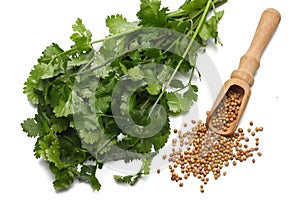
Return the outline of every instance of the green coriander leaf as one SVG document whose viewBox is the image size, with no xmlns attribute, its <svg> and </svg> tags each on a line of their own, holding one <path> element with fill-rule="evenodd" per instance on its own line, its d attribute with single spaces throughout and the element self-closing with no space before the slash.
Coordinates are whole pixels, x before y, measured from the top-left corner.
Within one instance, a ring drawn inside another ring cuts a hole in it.
<svg viewBox="0 0 300 200">
<path fill-rule="evenodd" d="M 184 86 L 181 80 L 175 79 L 173 79 L 170 84 L 171 87 L 176 88 L 180 88 L 180 89 L 184 88 Z"/>
<path fill-rule="evenodd" d="M 116 144 L 121 148 L 124 149 L 129 149 L 134 152 L 139 153 L 150 153 L 153 149 L 157 151 L 163 147 L 165 147 L 164 146 L 168 140 L 170 132 L 170 128 L 169 119 L 163 119 L 159 114 L 157 117 L 157 121 L 163 123 L 163 128 L 154 135 L 149 137 L 145 138 L 134 137 L 128 134 L 128 135 Z M 161 126 L 161 124 L 155 123 L 151 123 L 152 126 Z M 148 128 L 151 130 L 155 130 L 155 128 L 151 127 Z M 146 135 L 149 134 L 148 132 Z"/>
<path fill-rule="evenodd" d="M 136 173 L 138 174 L 125 176 L 114 175 L 114 180 L 118 183 L 126 183 L 131 185 L 131 186 L 135 185 L 142 175 L 141 173 Z"/>
<path fill-rule="evenodd" d="M 73 183 L 77 173 L 78 173 L 76 167 L 77 169 L 77 165 L 71 166 L 63 169 L 59 169 L 52 163 L 50 163 L 49 167 L 51 171 L 55 176 L 55 180 L 53 183 L 55 190 L 60 191 L 64 190 L 69 188 L 72 183 Z"/>
<path fill-rule="evenodd" d="M 137 50 L 134 51 L 130 53 L 129 54 L 130 59 L 132 59 L 134 61 L 141 61 L 142 60 L 141 56 L 142 58 L 142 54 Z"/>
<path fill-rule="evenodd" d="M 203 8 L 204 8 L 207 3 L 208 0 L 191 0 L 189 1 L 182 6 L 182 9 L 186 11 L 186 13 L 190 13 L 191 14 L 196 11 L 196 12 Z"/>
<path fill-rule="evenodd" d="M 183 98 L 181 104 L 182 108 L 182 112 L 187 112 L 191 107 L 194 103 L 195 102 L 197 101 L 197 96 L 198 98 L 196 91 L 197 93 L 197 87 L 195 86 L 189 86 L 188 90 L 183 94 Z"/>
<path fill-rule="evenodd" d="M 60 101 L 58 106 L 55 107 L 53 111 L 54 111 L 55 115 L 58 117 L 64 117 L 62 116 L 68 117 L 66 116 L 70 115 L 74 113 L 72 102 L 72 96 L 70 95 L 67 101 L 67 102 L 62 101 L 62 100 Z"/>
<path fill-rule="evenodd" d="M 43 69 L 39 67 L 37 66 L 39 65 L 35 65 L 33 70 L 31 70 L 30 74 L 25 83 L 24 84 L 23 93 L 27 95 L 29 101 L 34 104 L 38 104 L 40 96 L 39 97 L 38 91 L 43 91 L 44 87 L 44 86 L 41 82 L 41 77 L 43 74 Z"/>
<path fill-rule="evenodd" d="M 147 85 L 146 89 L 150 95 L 157 95 L 161 92 L 162 88 L 162 85 L 160 84 L 152 83 L 148 83 L 148 87 Z"/>
<path fill-rule="evenodd" d="M 79 177 L 78 176 L 79 181 L 83 182 L 90 183 L 91 187 L 95 190 L 99 191 L 101 187 L 101 185 L 95 175 L 96 173 L 97 165 L 83 165 L 81 168 L 80 172 Z"/>
<path fill-rule="evenodd" d="M 54 163 L 55 166 L 59 169 L 61 169 L 65 167 L 64 163 L 61 161 L 60 156 L 60 152 L 59 141 L 57 137 L 54 134 L 50 133 L 49 134 L 42 136 L 37 140 L 34 151 L 35 151 L 35 156 L 38 158 L 43 157 L 44 159 L 45 160 Z"/>
<path fill-rule="evenodd" d="M 135 67 L 128 70 L 128 75 L 131 76 L 132 80 L 142 80 L 144 77 L 144 73 L 139 67 Z"/>
<path fill-rule="evenodd" d="M 208 39 L 211 35 L 211 27 L 206 23 L 204 23 L 202 27 L 200 32 L 199 33 L 200 37 L 204 40 L 208 40 Z"/>
<path fill-rule="evenodd" d="M 37 65 L 38 66 L 36 67 L 41 69 L 42 73 L 41 79 L 48 79 L 53 77 L 59 74 L 60 73 L 64 72 L 63 66 L 62 68 L 60 64 L 53 64 L 51 63 L 47 64 L 41 63 Z"/>
<path fill-rule="evenodd" d="M 151 143 L 153 146 L 155 151 L 159 151 L 158 150 L 164 147 L 168 140 L 170 133 L 170 125 L 169 118 L 165 119 L 161 119 L 162 122 L 166 121 L 165 122 L 165 124 L 161 131 L 159 132 L 155 135 L 151 137 L 146 139 L 145 142 L 147 143 Z"/>
<path fill-rule="evenodd" d="M 197 87 L 195 86 L 189 86 L 188 90 L 182 95 L 177 93 L 172 92 L 168 92 L 166 97 L 167 99 L 167 104 L 171 113 L 176 114 L 187 112 L 193 104 L 197 99 Z"/>
<path fill-rule="evenodd" d="M 68 119 L 63 117 L 58 118 L 54 116 L 50 119 L 51 123 L 51 128 L 54 132 L 59 133 L 60 133 L 68 129 L 69 125 Z"/>
<path fill-rule="evenodd" d="M 23 131 L 27 133 L 28 137 L 35 137 L 44 132 L 43 129 L 40 128 L 34 118 L 29 118 L 25 120 L 24 121 L 21 125 L 23 129 Z"/>
<path fill-rule="evenodd" d="M 208 40 L 210 37 L 216 40 L 215 41 L 215 42 L 219 42 L 221 45 L 220 39 L 218 37 L 218 33 L 217 28 L 218 30 L 218 24 L 222 17 L 223 17 L 224 13 L 224 11 L 218 11 L 220 12 L 216 12 L 214 16 L 213 16 L 205 23 L 203 25 L 199 33 L 200 37 L 204 40 Z"/>
<path fill-rule="evenodd" d="M 89 134 L 89 130 L 90 131 L 96 130 L 99 126 L 98 118 L 93 115 L 84 113 L 85 112 L 81 113 L 79 112 L 74 116 L 76 119 L 76 127 L 73 127 L 80 131 L 83 131 L 84 129 L 84 133 L 82 133 L 83 135 L 88 134 Z"/>
<path fill-rule="evenodd" d="M 173 21 L 168 22 L 168 24 L 167 28 L 183 33 L 184 33 L 188 30 L 189 30 L 190 25 L 191 26 L 190 22 L 181 20 L 182 19 L 177 19 L 179 20 Z"/>
<path fill-rule="evenodd" d="M 191 86 L 191 84 L 188 88 L 188 89 L 183 95 L 184 98 L 189 99 L 195 101 L 197 100 L 197 93 L 198 89 L 196 85 Z"/>
<path fill-rule="evenodd" d="M 90 131 L 83 129 L 84 130 L 80 130 L 79 133 L 80 138 L 85 142 L 83 143 L 90 144 L 94 144 L 99 141 L 100 137 L 101 137 L 101 133 L 99 132 L 91 131 L 90 129 Z"/>
<path fill-rule="evenodd" d="M 57 57 L 62 53 L 63 53 L 63 50 L 58 46 L 59 45 L 55 43 L 51 43 L 53 44 L 47 47 L 46 48 L 43 52 L 42 54 L 43 54 L 38 60 L 39 63 L 43 63 L 47 64 L 53 59 Z"/>
<path fill-rule="evenodd" d="M 100 97 L 96 99 L 95 106 L 95 111 L 96 113 L 100 113 L 104 114 L 105 113 L 109 110 L 111 101 L 111 97 L 109 96 L 105 96 L 107 97 Z"/>
<path fill-rule="evenodd" d="M 72 25 L 73 31 L 76 32 L 80 33 L 80 34 L 84 35 L 86 31 L 86 28 L 82 22 L 82 19 L 78 18 L 76 21 L 76 23 Z"/>
<path fill-rule="evenodd" d="M 90 44 L 92 36 L 91 32 L 87 29 L 86 28 L 84 24 L 83 24 L 81 19 L 79 17 L 74 24 L 72 26 L 74 32 L 71 36 L 70 38 L 75 44 L 78 49 L 84 51 Z"/>
<path fill-rule="evenodd" d="M 166 96 L 167 102 L 168 108 L 169 106 L 169 111 L 175 114 L 176 113 L 180 113 L 182 110 L 182 96 L 180 94 L 172 92 L 168 92 Z"/>
<path fill-rule="evenodd" d="M 142 25 L 146 27 L 163 27 L 164 25 L 167 21 L 167 16 L 166 12 L 168 11 L 168 8 L 164 8 L 160 9 L 161 3 L 161 1 L 159 0 L 141 0 L 140 10 L 137 14 L 137 16 L 140 20 L 140 25 Z"/>
<path fill-rule="evenodd" d="M 82 148 L 81 144 L 81 140 L 78 135 L 77 131 L 76 131 L 72 129 L 68 129 L 68 130 L 58 137 L 60 146 L 60 158 L 63 163 L 67 166 L 75 165 L 79 163 L 82 163 L 87 159 L 86 150 Z"/>
<path fill-rule="evenodd" d="M 138 24 L 138 22 L 127 22 L 127 19 L 122 16 L 123 15 L 118 14 L 117 15 L 113 15 L 107 18 L 106 21 L 106 25 L 109 29 L 109 32 L 112 34 L 116 34 L 124 32 L 129 30 L 132 29 L 136 28 Z"/>
<path fill-rule="evenodd" d="M 54 108 L 53 112 L 54 112 L 56 117 L 67 117 L 72 114 L 74 113 L 74 106 L 76 104 L 79 102 L 83 102 L 82 101 L 78 95 L 73 91 L 71 91 L 68 97 L 67 101 L 61 100 L 59 101 L 59 105 Z M 73 104 L 74 101 L 74 105 Z"/>
</svg>

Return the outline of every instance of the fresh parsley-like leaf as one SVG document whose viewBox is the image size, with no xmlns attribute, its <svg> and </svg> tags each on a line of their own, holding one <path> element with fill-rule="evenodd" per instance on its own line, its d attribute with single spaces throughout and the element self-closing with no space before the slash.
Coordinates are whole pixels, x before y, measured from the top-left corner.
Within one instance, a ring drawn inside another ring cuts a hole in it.
<svg viewBox="0 0 300 200">
<path fill-rule="evenodd" d="M 124 32 L 129 30 L 132 29 L 136 28 L 138 24 L 138 22 L 128 22 L 126 18 L 119 14 L 115 15 L 113 15 L 107 18 L 106 21 L 106 25 L 109 29 L 109 32 L 112 34 L 116 34 Z"/>
<path fill-rule="evenodd" d="M 48 134 L 43 136 L 39 138 L 38 139 L 34 149 L 35 153 L 35 156 L 38 158 L 42 157 L 45 158 L 43 159 L 52 163 L 59 169 L 61 169 L 65 167 L 64 163 L 61 161 L 60 156 L 60 152 L 59 141 L 57 137 L 54 134 L 50 133 Z"/>
<path fill-rule="evenodd" d="M 223 17 L 224 11 L 218 11 L 220 12 L 216 12 L 214 16 L 213 16 L 205 23 L 204 23 L 202 28 L 199 34 L 202 39 L 207 40 L 210 38 L 212 38 L 216 41 L 214 42 L 219 42 L 221 45 L 221 42 L 218 36 L 218 24 L 222 17 Z"/>
<path fill-rule="evenodd" d="M 197 99 L 197 88 L 194 86 L 189 86 L 188 90 L 182 95 L 178 93 L 170 92 L 167 93 L 167 102 L 170 112 L 174 114 L 187 112 L 193 104 Z"/>
<path fill-rule="evenodd" d="M 190 1 L 186 1 L 188 2 L 182 6 L 183 11 L 184 10 L 188 13 L 192 14 L 196 11 L 200 11 L 198 10 L 204 8 L 207 3 L 208 0 L 188 0 Z"/>
<path fill-rule="evenodd" d="M 71 36 L 70 39 L 74 42 L 78 49 L 83 50 L 84 50 L 88 47 L 86 46 L 90 46 L 90 44 L 92 36 L 91 32 L 87 29 L 86 28 L 84 24 L 82 23 L 82 19 L 78 18 L 76 21 L 76 22 L 72 27 L 74 32 Z"/>
<path fill-rule="evenodd" d="M 36 122 L 34 118 L 29 118 L 25 120 L 24 121 L 21 125 L 23 129 L 23 131 L 27 133 L 28 137 L 36 137 L 43 132 L 43 129 L 40 128 Z"/>
<path fill-rule="evenodd" d="M 167 100 L 168 108 L 169 106 L 169 111 L 173 113 L 180 113 L 182 110 L 182 102 L 183 104 L 182 96 L 180 94 L 172 92 L 168 92 L 166 96 Z"/>
<path fill-rule="evenodd" d="M 53 186 L 57 191 L 61 191 L 66 189 L 69 188 L 72 183 L 73 183 L 77 173 L 76 165 L 74 166 L 72 166 L 62 169 L 57 168 L 53 163 L 50 163 L 49 167 L 53 174 L 55 174 L 55 181 L 53 182 Z"/>
<path fill-rule="evenodd" d="M 101 187 L 101 185 L 95 175 L 96 173 L 97 165 L 83 165 L 81 168 L 79 177 L 79 181 L 89 183 L 93 189 L 99 191 Z"/>
<path fill-rule="evenodd" d="M 114 178 L 116 182 L 121 183 L 126 183 L 131 185 L 132 186 L 136 184 L 139 179 L 140 179 L 142 175 L 141 173 L 138 173 L 134 175 L 121 176 L 119 175 L 114 175 Z"/>
<path fill-rule="evenodd" d="M 161 6 L 161 1 L 159 0 L 141 0 L 140 10 L 137 14 L 138 18 L 140 19 L 140 23 L 139 24 L 144 26 L 147 27 L 151 26 L 156 27 L 162 27 L 167 21 L 167 14 L 168 8 L 160 8 Z"/>
<path fill-rule="evenodd" d="M 171 82 L 170 86 L 174 88 L 178 88 L 183 89 L 184 87 L 184 86 L 181 80 L 175 79 L 174 78 Z"/>
<path fill-rule="evenodd" d="M 151 95 L 157 95 L 161 92 L 162 88 L 162 85 L 161 84 L 153 83 L 149 83 L 146 89 L 147 89 L 148 93 Z"/>
</svg>

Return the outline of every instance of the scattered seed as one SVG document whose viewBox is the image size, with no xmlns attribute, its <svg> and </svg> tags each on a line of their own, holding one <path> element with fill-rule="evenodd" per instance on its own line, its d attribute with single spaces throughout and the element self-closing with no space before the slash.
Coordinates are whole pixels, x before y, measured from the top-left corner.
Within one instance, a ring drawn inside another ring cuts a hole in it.
<svg viewBox="0 0 300 200">
<path fill-rule="evenodd" d="M 172 131 L 175 133 L 179 132 L 178 131 L 176 128 Z"/>
<path fill-rule="evenodd" d="M 160 169 L 157 169 L 157 173 L 159 174 L 160 173 Z"/>
<path fill-rule="evenodd" d="M 261 125 L 260 127 L 256 127 L 255 130 L 256 132 L 263 131 L 263 127 Z"/>
<path fill-rule="evenodd" d="M 235 161 L 233 161 L 233 166 L 236 166 L 237 164 L 237 162 Z"/>
<path fill-rule="evenodd" d="M 182 182 L 178 185 L 181 187 L 183 187 L 184 184 Z"/>
<path fill-rule="evenodd" d="M 262 153 L 260 152 L 257 153 L 258 156 L 262 156 Z"/>
</svg>

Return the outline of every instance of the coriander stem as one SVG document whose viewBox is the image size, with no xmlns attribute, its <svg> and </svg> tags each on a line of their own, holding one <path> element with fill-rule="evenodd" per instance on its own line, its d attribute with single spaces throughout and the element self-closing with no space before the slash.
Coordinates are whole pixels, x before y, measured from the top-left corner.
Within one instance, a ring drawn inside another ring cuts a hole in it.
<svg viewBox="0 0 300 200">
<path fill-rule="evenodd" d="M 193 43 L 195 40 L 201 29 L 205 19 L 208 13 L 210 7 L 212 3 L 212 0 L 208 0 L 208 1 L 205 8 L 200 20 L 200 21 L 189 43 L 182 57 L 182 58 L 177 65 L 169 80 L 165 86 L 163 90 L 160 94 L 158 98 L 156 100 L 149 113 L 149 117 L 151 115 L 155 107 L 158 103 L 164 94 L 171 83 L 171 82 L 179 69 L 183 61 L 187 55 L 191 48 Z"/>
<path fill-rule="evenodd" d="M 81 72 L 86 69 L 89 65 L 91 65 L 94 60 L 94 56 L 87 64 L 84 64 L 86 65 L 82 67 L 79 71 L 80 72 Z"/>
<path fill-rule="evenodd" d="M 109 115 L 101 113 L 96 113 L 97 116 L 111 118 L 122 118 L 122 116 Z"/>
<path fill-rule="evenodd" d="M 192 81 L 192 79 L 194 75 L 195 67 L 193 67 L 192 70 L 192 72 L 190 76 L 188 84 L 190 85 Z"/>
<path fill-rule="evenodd" d="M 137 26 L 136 28 L 130 29 L 126 31 L 116 34 L 105 37 L 105 38 L 93 41 L 90 43 L 91 45 L 97 43 L 102 42 L 108 39 L 112 39 L 117 37 L 125 35 L 136 31 L 142 29 L 142 26 Z"/>
</svg>

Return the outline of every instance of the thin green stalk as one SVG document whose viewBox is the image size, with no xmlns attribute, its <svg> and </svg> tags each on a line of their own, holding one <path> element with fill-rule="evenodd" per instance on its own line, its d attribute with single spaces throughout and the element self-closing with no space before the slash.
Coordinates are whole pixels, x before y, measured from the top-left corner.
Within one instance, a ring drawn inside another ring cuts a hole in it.
<svg viewBox="0 0 300 200">
<path fill-rule="evenodd" d="M 137 26 L 136 28 L 128 30 L 129 31 L 126 31 L 113 35 L 108 36 L 102 39 L 93 41 L 90 43 L 91 45 L 97 43 L 102 42 L 108 39 L 112 39 L 115 38 L 131 33 L 141 29 L 143 27 L 141 26 Z"/>
<path fill-rule="evenodd" d="M 122 116 L 109 115 L 101 113 L 96 113 L 96 115 L 102 117 L 115 118 L 122 118 Z"/>
<path fill-rule="evenodd" d="M 196 30 L 193 35 L 190 42 L 189 43 L 183 55 L 182 54 L 182 58 L 177 65 L 169 80 L 162 91 L 152 107 L 149 113 L 149 117 L 151 115 L 155 107 L 163 96 L 167 89 L 171 83 L 171 82 L 175 76 L 181 65 L 183 61 L 187 55 L 191 48 L 193 43 L 195 40 L 200 31 L 208 13 L 210 7 L 213 1 L 209 0 L 207 3 L 201 18 L 199 23 L 196 29 Z"/>
</svg>

